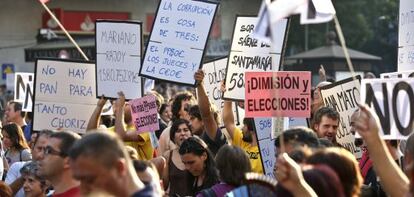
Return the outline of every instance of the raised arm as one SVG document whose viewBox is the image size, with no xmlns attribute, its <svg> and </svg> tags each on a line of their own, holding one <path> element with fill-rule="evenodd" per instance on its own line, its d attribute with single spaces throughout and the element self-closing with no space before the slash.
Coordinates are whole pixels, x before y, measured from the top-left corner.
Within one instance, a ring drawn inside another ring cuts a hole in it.
<svg viewBox="0 0 414 197">
<path fill-rule="evenodd" d="M 234 131 L 236 127 L 234 119 L 233 111 L 232 107 L 233 103 L 232 101 L 225 100 L 224 103 L 222 114 L 225 127 L 231 138 L 232 139 L 233 139 L 234 133 Z M 225 88 L 224 82 L 222 82 L 221 89 L 222 92 L 223 94 L 226 89 Z"/>
<path fill-rule="evenodd" d="M 98 128 L 99 128 L 100 118 L 100 116 L 102 112 L 102 110 L 107 100 L 103 96 L 98 100 L 97 105 L 90 118 L 87 126 L 86 131 L 94 130 Z"/>
<path fill-rule="evenodd" d="M 211 109 L 210 102 L 206 93 L 204 86 L 204 79 L 205 73 L 200 69 L 195 73 L 194 77 L 196 81 L 197 85 L 197 91 L 198 103 L 202 119 L 204 123 L 205 130 L 207 134 L 210 138 L 214 140 L 216 137 L 217 132 L 218 128 L 218 124 L 214 118 L 214 115 L 212 110 Z"/>
<path fill-rule="evenodd" d="M 356 130 L 363 138 L 367 144 L 368 149 L 370 157 L 373 162 L 374 169 L 376 173 L 380 178 L 382 187 L 384 188 L 384 190 L 388 195 L 393 197 L 404 196 L 409 192 L 409 180 L 393 159 L 391 155 L 388 151 L 385 142 L 380 138 L 379 131 L 379 121 L 377 115 L 373 111 L 369 109 L 365 106 L 360 106 L 360 114 L 355 123 Z"/>
<path fill-rule="evenodd" d="M 119 97 L 116 102 L 115 107 L 115 112 L 116 110 L 115 117 L 115 131 L 120 138 L 124 141 L 145 141 L 143 138 L 134 131 L 127 131 L 125 121 L 124 123 L 125 103 L 125 96 L 123 92 L 118 92 Z"/>
</svg>

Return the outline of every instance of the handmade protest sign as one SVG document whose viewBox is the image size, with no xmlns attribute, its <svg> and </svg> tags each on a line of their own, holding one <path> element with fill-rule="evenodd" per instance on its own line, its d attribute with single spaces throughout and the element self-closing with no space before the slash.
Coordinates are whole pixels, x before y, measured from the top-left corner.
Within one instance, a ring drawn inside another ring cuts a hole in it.
<svg viewBox="0 0 414 197">
<path fill-rule="evenodd" d="M 399 24 L 398 28 L 399 36 L 398 34 L 399 39 L 398 46 L 398 71 L 403 71 L 412 70 L 414 66 L 414 19 L 413 21 L 414 15 L 414 1 L 410 0 L 400 0 L 399 15 Z"/>
<path fill-rule="evenodd" d="M 37 59 L 35 70 L 34 96 L 33 111 L 34 116 L 33 123 L 33 130 L 52 129 L 68 129 L 80 133 L 84 133 L 86 129 L 88 121 L 96 106 L 97 101 L 95 93 L 96 82 L 95 77 L 95 65 L 92 63 L 64 60 Z"/>
<path fill-rule="evenodd" d="M 135 126 L 139 134 L 140 133 L 158 130 L 159 128 L 157 107 L 156 103 L 156 99 L 154 95 L 149 95 L 144 97 L 136 99 L 129 101 L 131 108 L 132 116 L 134 123 Z"/>
<path fill-rule="evenodd" d="M 311 84 L 310 80 L 311 76 L 310 72 L 306 71 L 300 71 L 296 72 L 292 71 L 281 71 L 279 72 L 246 72 L 246 84 L 245 93 L 246 97 L 245 102 L 245 109 L 246 117 L 310 117 L 310 96 Z"/>
<path fill-rule="evenodd" d="M 253 32 L 257 21 L 257 17 L 237 16 L 233 36 L 230 54 L 226 70 L 226 77 L 225 81 L 226 87 L 226 91 L 223 96 L 224 99 L 242 101 L 245 99 L 244 82 L 244 76 L 246 71 L 268 71 L 266 72 L 278 71 L 281 60 L 281 56 L 287 25 L 287 20 L 285 19 L 279 22 L 277 32 L 273 35 L 279 39 L 273 41 L 271 46 L 252 37 Z"/>
<path fill-rule="evenodd" d="M 217 3 L 189 0 L 161 0 L 158 9 L 147 47 L 144 54 L 143 65 L 140 71 L 140 75 L 148 78 L 157 79 L 187 85 L 195 85 L 194 73 L 200 68 L 204 51 L 205 51 L 207 38 L 210 31 L 217 7 Z"/>
<path fill-rule="evenodd" d="M 360 82 L 361 78 L 358 74 L 353 81 L 352 77 L 324 86 L 320 87 L 321 96 L 325 106 L 333 107 L 340 115 L 339 126 L 337 132 L 336 138 L 337 142 L 352 153 L 358 158 L 362 156 L 360 148 L 355 146 L 355 136 L 351 132 L 351 117 L 354 112 L 359 109 L 358 105 L 360 101 Z"/>
<path fill-rule="evenodd" d="M 206 92 L 209 99 L 212 104 L 214 104 L 219 114 L 220 114 L 221 116 L 224 105 L 224 100 L 222 100 L 221 83 L 224 80 L 225 76 L 225 71 L 227 63 L 227 58 L 220 58 L 222 59 L 215 60 L 211 62 L 205 63 L 203 66 L 203 71 L 205 72 L 204 87 Z M 234 103 L 233 106 L 233 112 L 235 116 L 236 118 L 237 116 L 237 125 L 238 125 L 240 121 L 237 112 L 237 107 Z M 221 121 L 220 127 L 224 127 L 224 123 L 222 122 Z"/>
<path fill-rule="evenodd" d="M 380 74 L 380 78 L 405 78 L 412 77 L 410 78 L 414 77 L 414 70 L 409 70 L 405 71 L 397 72 L 384 73 Z"/>
<path fill-rule="evenodd" d="M 34 74 L 32 73 L 27 73 L 17 72 L 19 73 L 15 73 L 15 75 L 14 80 L 15 78 L 14 87 L 15 87 L 14 94 L 14 101 L 22 103 L 22 111 L 31 112 L 32 110 L 32 105 L 33 99 L 32 101 L 33 94 L 33 90 Z"/>
<path fill-rule="evenodd" d="M 97 94 L 99 97 L 103 95 L 107 98 L 118 98 L 117 92 L 121 91 L 124 92 L 126 99 L 132 99 L 142 97 L 142 81 L 140 76 L 139 78 L 139 71 L 141 67 L 142 26 L 142 22 L 121 21 L 97 20 L 96 25 L 96 64 Z"/>
<path fill-rule="evenodd" d="M 379 117 L 380 127 L 380 133 L 383 139 L 405 139 L 413 132 L 414 114 L 414 103 L 412 102 L 414 99 L 414 79 L 408 78 L 403 79 L 363 79 L 361 85 L 361 103 L 364 103 L 371 107 Z"/>
<path fill-rule="evenodd" d="M 276 164 L 275 149 L 275 137 L 274 132 L 279 134 L 283 132 L 287 127 L 286 123 L 288 119 L 284 118 L 255 118 L 254 120 L 255 126 L 255 130 L 258 142 L 259 150 L 260 154 L 265 175 L 274 178 L 273 169 Z M 277 125 L 273 124 L 277 123 Z"/>
</svg>

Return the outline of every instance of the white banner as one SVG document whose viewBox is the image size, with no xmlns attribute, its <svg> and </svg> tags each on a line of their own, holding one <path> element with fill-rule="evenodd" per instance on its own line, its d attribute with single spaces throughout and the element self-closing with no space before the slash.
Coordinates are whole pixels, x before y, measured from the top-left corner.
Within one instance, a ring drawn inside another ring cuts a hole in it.
<svg viewBox="0 0 414 197">
<path fill-rule="evenodd" d="M 217 3 L 189 0 L 161 0 L 158 9 L 144 57 L 142 69 L 140 71 L 140 75 L 148 78 L 157 79 L 187 85 L 195 85 L 194 73 L 200 68 L 209 32 L 211 28 L 217 7 Z"/>
<path fill-rule="evenodd" d="M 241 101 L 245 99 L 244 82 L 244 73 L 247 71 L 264 71 L 271 72 L 279 70 L 280 58 L 283 46 L 287 24 L 287 19 L 283 19 L 277 24 L 278 28 L 276 33 L 272 30 L 272 34 L 278 38 L 277 43 L 275 40 L 272 44 L 272 47 L 269 45 L 260 41 L 253 37 L 254 28 L 258 18 L 256 17 L 238 16 L 236 20 L 233 36 L 232 44 L 226 71 L 226 77 L 225 81 L 226 87 L 226 91 L 223 97 L 225 99 Z"/>
<path fill-rule="evenodd" d="M 15 73 L 15 83 L 14 97 L 14 101 L 22 103 L 22 111 L 30 112 L 32 111 L 32 107 L 33 99 L 32 101 L 33 94 L 33 90 L 34 74 L 32 73 Z"/>
<path fill-rule="evenodd" d="M 405 71 L 397 72 L 384 73 L 380 74 L 380 78 L 405 78 L 412 77 L 410 78 L 414 77 L 414 70 L 409 70 Z"/>
<path fill-rule="evenodd" d="M 365 103 L 375 111 L 379 118 L 381 134 L 383 139 L 405 139 L 413 132 L 414 114 L 414 79 L 408 78 L 404 79 L 366 79 L 362 80 L 361 89 L 361 103 Z"/>
<path fill-rule="evenodd" d="M 77 62 L 71 61 L 37 59 L 35 70 L 34 99 L 33 108 L 34 117 L 33 124 L 33 130 L 52 129 L 65 129 L 74 131 L 80 133 L 84 133 L 86 129 L 87 123 L 95 108 L 97 103 L 95 87 L 96 87 L 95 72 L 95 65 L 92 63 Z"/>
<path fill-rule="evenodd" d="M 122 21 L 116 21 L 98 20 L 96 23 L 96 46 L 97 94 L 99 96 L 103 95 L 107 98 L 118 98 L 117 92 L 123 91 L 126 99 L 133 99 L 142 97 L 142 81 L 140 76 L 139 78 L 139 71 L 141 67 L 142 26 L 142 22 Z"/>
<path fill-rule="evenodd" d="M 414 0 L 400 0 L 399 13 L 399 24 L 398 28 L 399 36 L 398 34 L 399 40 L 398 47 L 398 71 L 402 71 L 411 70 L 414 68 L 414 14 Z"/>
</svg>

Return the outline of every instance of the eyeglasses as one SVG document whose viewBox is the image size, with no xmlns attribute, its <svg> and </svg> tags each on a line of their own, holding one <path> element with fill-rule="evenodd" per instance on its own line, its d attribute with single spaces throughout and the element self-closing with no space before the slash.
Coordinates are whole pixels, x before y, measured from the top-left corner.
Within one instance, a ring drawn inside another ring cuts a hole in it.
<svg viewBox="0 0 414 197">
<path fill-rule="evenodd" d="M 51 146 L 46 146 L 43 150 L 43 152 L 45 156 L 48 155 L 56 155 L 61 157 L 65 157 L 68 155 L 64 153 L 53 149 Z"/>
</svg>

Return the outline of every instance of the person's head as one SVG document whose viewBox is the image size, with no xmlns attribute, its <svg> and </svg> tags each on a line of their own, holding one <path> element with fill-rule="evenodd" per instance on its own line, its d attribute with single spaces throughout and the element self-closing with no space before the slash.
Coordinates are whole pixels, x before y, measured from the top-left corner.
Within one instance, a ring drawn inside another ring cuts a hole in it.
<svg viewBox="0 0 414 197">
<path fill-rule="evenodd" d="M 73 177 L 81 182 L 81 191 L 84 195 L 92 192 L 102 190 L 117 196 L 124 194 L 125 187 L 132 183 L 131 178 L 137 181 L 139 181 L 128 153 L 124 147 L 124 143 L 115 134 L 103 132 L 93 132 L 85 135 L 73 145 L 69 152 L 70 164 L 73 173 Z"/>
<path fill-rule="evenodd" d="M 310 129 L 306 127 L 294 127 L 296 128 L 291 128 L 286 130 L 282 133 L 284 142 L 285 150 L 288 154 L 297 147 L 319 148 L 319 142 L 318 138 L 314 132 Z M 281 136 L 278 136 L 275 141 L 275 146 L 278 150 L 280 147 L 280 142 Z"/>
<path fill-rule="evenodd" d="M 376 77 L 374 73 L 370 72 L 365 72 L 364 75 L 364 79 L 375 79 Z"/>
<path fill-rule="evenodd" d="M 316 133 L 319 138 L 325 138 L 331 141 L 332 142 L 336 142 L 336 136 L 339 124 L 340 117 L 338 112 L 334 109 L 330 107 L 322 107 L 315 112 L 313 123 L 313 129 Z"/>
<path fill-rule="evenodd" d="M 41 131 L 36 133 L 36 138 L 33 139 L 33 146 L 31 151 L 33 160 L 36 161 L 40 159 L 41 153 L 42 155 L 47 144 L 48 140 L 50 136 L 54 131 L 48 130 L 41 130 Z"/>
<path fill-rule="evenodd" d="M 212 185 L 217 181 L 218 177 L 214 159 L 211 152 L 208 148 L 207 144 L 203 140 L 196 136 L 193 136 L 185 140 L 184 140 L 179 149 L 179 153 L 181 157 L 181 159 L 184 164 L 186 169 L 195 177 L 202 176 L 200 175 L 205 175 L 204 181 L 205 185 Z"/>
<path fill-rule="evenodd" d="M 193 134 L 199 136 L 200 136 L 203 134 L 204 130 L 204 123 L 201 116 L 200 110 L 198 105 L 194 105 L 192 106 L 191 106 L 188 113 L 189 113 L 191 125 L 191 129 Z"/>
<path fill-rule="evenodd" d="M 191 105 L 195 103 L 194 98 L 192 93 L 188 92 L 181 92 L 183 93 L 178 93 L 175 97 L 173 101 L 171 109 L 172 113 L 172 120 L 179 119 L 185 119 L 189 120 L 190 116 L 189 118 L 188 112 L 190 105 Z"/>
<path fill-rule="evenodd" d="M 133 160 L 133 164 L 138 176 L 142 182 L 146 185 L 151 185 L 156 190 L 155 192 L 161 196 L 162 196 L 164 192 L 162 191 L 160 183 L 160 177 L 156 168 L 154 164 L 148 161 L 138 160 Z"/>
<path fill-rule="evenodd" d="M 244 179 L 245 173 L 252 171 L 250 162 L 249 158 L 244 150 L 236 146 L 224 145 L 219 150 L 216 155 L 215 159 L 217 168 L 219 173 L 220 180 L 226 183 L 236 187 L 241 185 Z"/>
<path fill-rule="evenodd" d="M 255 131 L 254 126 L 255 128 L 254 119 L 252 118 L 245 118 L 243 119 L 243 123 L 242 132 L 243 136 L 242 140 L 249 143 L 252 143 L 254 138 L 255 138 Z"/>
<path fill-rule="evenodd" d="M 315 165 L 320 164 L 324 164 L 328 166 L 335 171 L 339 178 L 343 186 L 344 192 L 345 192 L 345 196 L 349 197 L 354 196 L 358 196 L 362 185 L 363 181 L 358 164 L 354 156 L 348 151 L 342 148 L 331 147 L 331 148 L 322 149 L 317 151 L 307 159 L 307 163 Z"/>
<path fill-rule="evenodd" d="M 48 186 L 45 179 L 37 174 L 38 168 L 38 166 L 36 162 L 29 162 L 24 165 L 20 170 L 21 173 L 24 181 L 23 188 L 26 197 L 40 197 L 45 196 Z"/>
<path fill-rule="evenodd" d="M 157 111 L 160 112 L 160 108 L 162 104 L 163 104 L 165 99 L 164 98 L 163 96 L 156 91 L 155 90 L 151 90 L 149 94 L 153 94 L 151 95 L 155 96 L 156 99 Z"/>
<path fill-rule="evenodd" d="M 7 104 L 5 111 L 6 121 L 9 122 L 15 122 L 17 123 L 21 121 L 25 116 L 25 112 L 22 111 L 22 104 L 18 102 L 12 101 Z"/>
<path fill-rule="evenodd" d="M 7 124 L 2 127 L 3 143 L 4 144 L 5 148 L 10 149 L 21 150 L 29 148 L 29 147 L 25 139 L 24 134 L 21 128 L 15 123 L 11 123 Z"/>
<path fill-rule="evenodd" d="M 0 196 L 3 197 L 13 197 L 14 195 L 13 196 L 13 191 L 5 182 L 1 181 L 0 182 Z"/>
<path fill-rule="evenodd" d="M 38 174 L 44 177 L 48 180 L 53 184 L 55 180 L 59 180 L 60 177 L 65 176 L 70 176 L 70 165 L 68 156 L 70 148 L 76 141 L 80 139 L 79 135 L 73 132 L 69 131 L 58 131 L 51 134 L 44 149 L 43 154 L 40 154 L 39 161 L 39 169 Z"/>
<path fill-rule="evenodd" d="M 167 123 L 170 122 L 172 117 L 171 106 L 166 103 L 163 103 L 160 108 L 159 113 L 162 120 Z"/>
<path fill-rule="evenodd" d="M 179 120 L 175 120 L 172 125 L 170 131 L 170 140 L 174 142 L 176 145 L 180 146 L 184 140 L 185 140 L 192 136 L 192 132 L 191 129 L 190 124 L 187 120 L 183 119 L 177 119 Z"/>
</svg>

